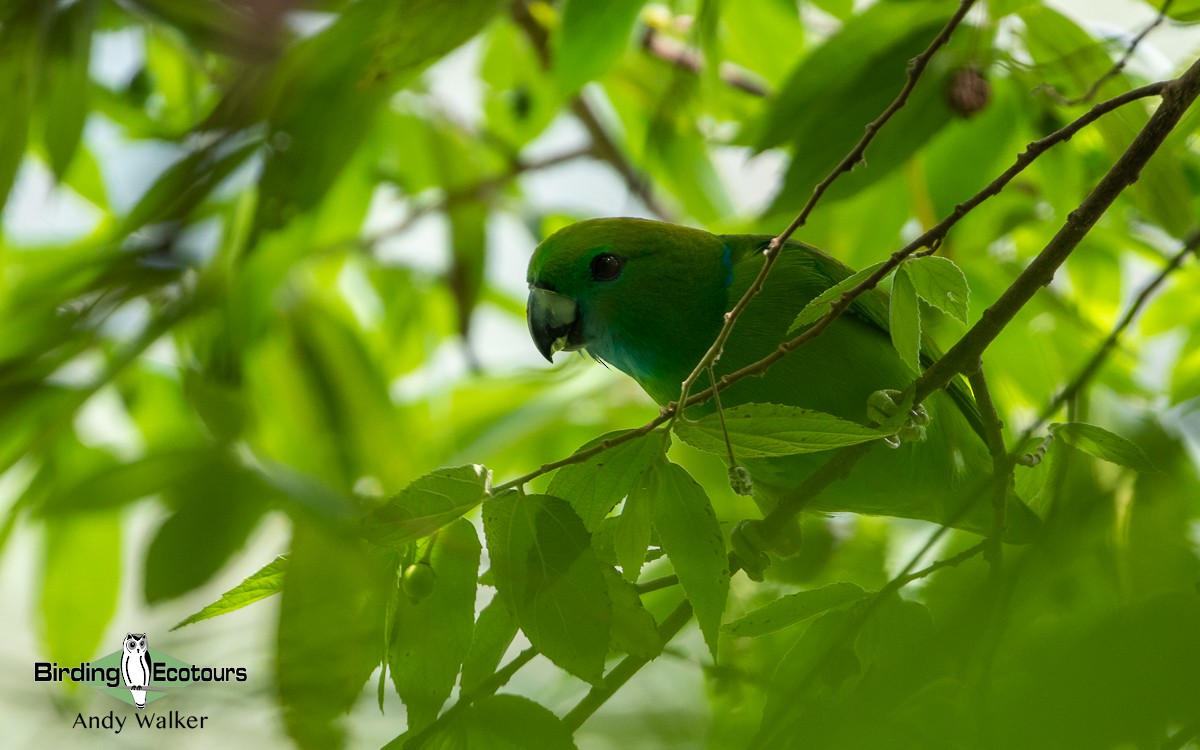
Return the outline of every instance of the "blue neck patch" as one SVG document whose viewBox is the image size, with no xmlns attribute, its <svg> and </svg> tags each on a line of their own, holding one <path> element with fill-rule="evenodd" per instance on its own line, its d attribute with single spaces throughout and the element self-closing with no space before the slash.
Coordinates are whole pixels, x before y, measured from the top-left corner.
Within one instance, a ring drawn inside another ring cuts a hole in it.
<svg viewBox="0 0 1200 750">
<path fill-rule="evenodd" d="M 732 251 L 728 244 L 725 244 L 722 259 L 722 264 L 726 272 L 724 285 L 727 289 L 731 285 L 734 277 L 734 272 L 732 260 Z"/>
</svg>

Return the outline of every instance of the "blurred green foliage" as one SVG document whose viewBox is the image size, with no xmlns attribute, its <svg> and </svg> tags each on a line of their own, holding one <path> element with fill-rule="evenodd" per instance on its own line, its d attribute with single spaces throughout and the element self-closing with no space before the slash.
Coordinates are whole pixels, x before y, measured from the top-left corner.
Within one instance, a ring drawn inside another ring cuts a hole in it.
<svg viewBox="0 0 1200 750">
<path fill-rule="evenodd" d="M 947 0 L 670 2 L 359 0 L 11 0 L 0 8 L 0 206 L 8 201 L 0 244 L 0 467 L 18 488 L 0 531 L 40 537 L 38 629 L 46 657 L 68 665 L 98 656 L 117 606 L 123 544 L 146 550 L 137 567 L 144 600 L 191 624 L 279 594 L 274 683 L 287 734 L 302 748 L 344 743 L 344 713 L 365 695 L 394 688 L 407 707 L 394 732 L 429 747 L 566 748 L 591 709 L 562 712 L 558 696 L 494 694 L 525 641 L 580 682 L 603 687 L 622 653 L 648 674 L 670 655 L 704 665 L 704 719 L 684 741 L 713 747 L 1060 748 L 1197 747 L 1200 712 L 1200 264 L 1184 262 L 1075 397 L 1047 418 L 1064 420 L 1039 467 L 1017 469 L 1018 489 L 1046 521 L 1037 543 L 1006 549 L 1002 574 L 977 556 L 901 587 L 889 584 L 933 527 L 883 518 L 805 516 L 802 553 L 774 563 L 761 584 L 729 573 L 728 531 L 757 510 L 730 490 L 721 461 L 657 432 L 529 483 L 530 495 L 494 487 L 655 416 L 637 388 L 580 360 L 554 369 L 530 367 L 533 346 L 478 333 L 481 316 L 520 333 L 524 268 L 501 260 L 501 221 L 527 229 L 526 245 L 581 215 L 571 202 L 530 198 L 527 178 L 590 159 L 625 183 L 628 209 L 722 231 L 778 232 L 902 86 L 906 67 L 955 10 Z M 859 268 L 878 262 L 990 182 L 1023 147 L 1148 78 L 1145 64 L 1106 75 L 1125 50 L 1039 0 L 988 2 L 958 30 L 856 170 L 840 179 L 798 237 Z M 1131 188 L 985 355 L 988 374 L 1009 426 L 1026 427 L 1097 349 L 1135 295 L 1198 225 L 1200 170 L 1194 107 Z M 914 353 L 921 328 L 949 345 L 1000 295 L 1148 120 L 1153 99 L 1114 112 L 1048 153 L 957 226 L 938 251 L 964 274 L 934 257 L 905 267 L 896 345 Z M 471 118 L 451 113 L 426 70 L 449 57 L 482 87 Z M 21 231 L 38 178 L 80 207 L 49 235 Z M 293 531 L 290 553 L 276 560 L 247 558 L 246 539 L 271 515 L 285 516 Z M 231 566 L 260 571 L 199 614 L 182 610 L 177 601 Z M 585 726 L 588 742 L 653 746 L 673 738 L 636 736 L 602 710 Z M 768 193 L 730 167 L 760 151 L 784 167 Z M 686 596 L 708 649 L 676 651 L 669 637 Z M 150 539 L 132 538 L 128 509 L 151 502 L 164 512 Z M 923 563 L 970 548 L 978 539 L 953 531 Z M 1200 5 L 1177 1 L 1167 23 L 1200 20 Z M 155 146 L 152 174 L 127 159 L 135 146 Z M 439 248 L 413 229 L 425 219 L 442 225 Z"/>
</svg>

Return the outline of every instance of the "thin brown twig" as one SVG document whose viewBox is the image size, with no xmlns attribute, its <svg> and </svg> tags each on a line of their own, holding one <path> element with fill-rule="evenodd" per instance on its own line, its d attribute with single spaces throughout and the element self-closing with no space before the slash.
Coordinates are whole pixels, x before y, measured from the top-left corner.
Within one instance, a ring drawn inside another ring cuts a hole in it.
<svg viewBox="0 0 1200 750">
<path fill-rule="evenodd" d="M 528 159 L 514 158 L 508 168 L 500 173 L 457 188 L 448 189 L 439 199 L 417 205 L 395 224 L 360 239 L 359 243 L 369 250 L 375 248 L 378 244 L 407 230 L 419 219 L 427 215 L 448 210 L 468 201 L 483 199 L 523 174 L 543 170 L 577 159 L 593 155 L 593 150 L 589 145 L 539 159 Z"/>
<path fill-rule="evenodd" d="M 1076 97 L 1064 98 L 1055 90 L 1051 88 L 1060 103 L 1069 106 L 1087 103 L 1094 98 L 1104 84 L 1121 73 L 1127 65 L 1137 48 L 1150 32 L 1162 24 L 1165 20 L 1174 0 L 1165 0 L 1162 5 L 1155 19 L 1132 39 L 1119 60 L 1104 74 L 1094 81 L 1084 93 Z"/>
<path fill-rule="evenodd" d="M 647 27 L 642 36 L 642 48 L 649 54 L 678 68 L 698 75 L 703 72 L 705 65 L 704 59 L 700 52 L 660 33 L 654 27 Z M 718 69 L 719 76 L 726 85 L 757 97 L 766 97 L 769 93 L 763 84 L 747 75 L 741 70 L 722 64 Z"/>
<path fill-rule="evenodd" d="M 610 135 L 592 108 L 581 95 L 575 95 L 569 103 L 571 111 L 587 131 L 592 142 L 594 152 L 598 158 L 608 163 L 622 177 L 630 191 L 634 193 L 652 213 L 667 221 L 672 220 L 673 213 L 658 200 L 651 190 L 649 182 L 627 158 Z M 551 60 L 548 32 L 531 13 L 523 0 L 514 0 L 510 12 L 515 22 L 531 41 L 543 69 L 551 69 Z"/>
<path fill-rule="evenodd" d="M 1132 323 L 1159 287 L 1179 268 L 1189 255 L 1195 253 L 1200 246 L 1200 231 L 1195 231 L 1185 240 L 1182 247 L 1153 279 L 1142 288 L 1125 313 L 1081 370 L 1048 403 L 1035 421 L 1024 430 L 1013 450 L 1018 450 L 1066 403 L 1083 391 L 1116 346 L 1124 332 Z"/>
</svg>

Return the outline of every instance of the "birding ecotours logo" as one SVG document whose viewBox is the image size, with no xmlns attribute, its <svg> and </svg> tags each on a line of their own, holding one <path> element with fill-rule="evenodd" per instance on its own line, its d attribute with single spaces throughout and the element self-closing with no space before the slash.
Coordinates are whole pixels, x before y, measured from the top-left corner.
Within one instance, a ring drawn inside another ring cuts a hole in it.
<svg viewBox="0 0 1200 750">
<path fill-rule="evenodd" d="M 34 662 L 34 678 L 36 682 L 72 682 L 93 687 L 143 711 L 147 704 L 164 697 L 172 690 L 195 683 L 224 682 L 246 682 L 248 670 L 244 667 L 223 667 L 196 666 L 149 647 L 147 633 L 127 633 L 122 640 L 121 648 L 96 660 L 68 666 L 61 665 L 57 662 Z"/>
</svg>

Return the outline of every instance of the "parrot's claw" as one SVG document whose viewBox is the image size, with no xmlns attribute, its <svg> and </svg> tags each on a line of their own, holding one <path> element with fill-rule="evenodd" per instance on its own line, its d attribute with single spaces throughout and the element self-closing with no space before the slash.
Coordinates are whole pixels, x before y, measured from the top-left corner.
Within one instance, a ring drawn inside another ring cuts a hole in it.
<svg viewBox="0 0 1200 750">
<path fill-rule="evenodd" d="M 925 439 L 925 427 L 930 424 L 930 418 L 926 409 L 921 404 L 909 409 L 909 419 L 898 428 L 896 433 L 885 438 L 886 444 L 892 448 L 899 448 L 903 442 L 919 442 Z M 868 400 L 868 418 L 878 424 L 885 424 L 894 418 L 901 407 L 903 392 L 892 389 L 887 389 L 873 392 Z"/>
</svg>

